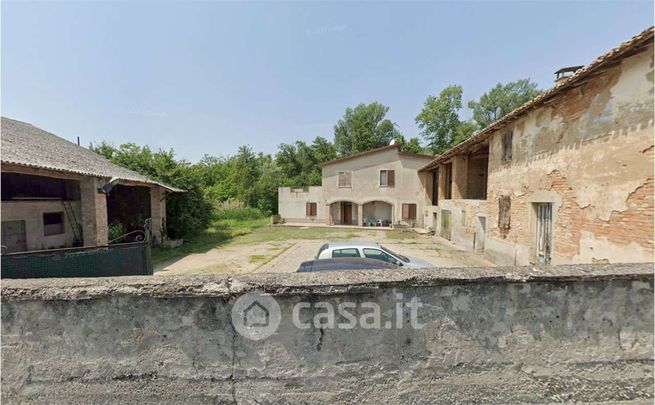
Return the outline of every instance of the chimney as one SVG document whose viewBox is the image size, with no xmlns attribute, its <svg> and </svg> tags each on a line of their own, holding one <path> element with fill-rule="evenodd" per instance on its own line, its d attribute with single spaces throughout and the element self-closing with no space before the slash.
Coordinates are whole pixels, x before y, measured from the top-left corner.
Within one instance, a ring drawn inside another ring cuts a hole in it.
<svg viewBox="0 0 655 405">
<path fill-rule="evenodd" d="M 560 69 L 555 72 L 556 77 L 555 80 L 556 83 L 560 81 L 568 78 L 572 76 L 579 70 L 585 66 L 579 65 L 581 66 L 575 66 L 565 67 Z"/>
</svg>

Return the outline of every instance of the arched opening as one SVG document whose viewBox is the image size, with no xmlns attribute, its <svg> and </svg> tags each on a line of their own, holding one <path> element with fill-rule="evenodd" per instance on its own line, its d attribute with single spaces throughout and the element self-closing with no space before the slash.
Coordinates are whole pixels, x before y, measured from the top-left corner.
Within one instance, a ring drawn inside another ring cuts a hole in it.
<svg viewBox="0 0 655 405">
<path fill-rule="evenodd" d="M 393 222 L 393 206 L 390 204 L 383 201 L 371 201 L 363 204 L 363 226 L 380 226 L 389 227 Z"/>
<path fill-rule="evenodd" d="M 338 201 L 330 204 L 330 225 L 358 225 L 358 205 L 350 201 Z"/>
</svg>

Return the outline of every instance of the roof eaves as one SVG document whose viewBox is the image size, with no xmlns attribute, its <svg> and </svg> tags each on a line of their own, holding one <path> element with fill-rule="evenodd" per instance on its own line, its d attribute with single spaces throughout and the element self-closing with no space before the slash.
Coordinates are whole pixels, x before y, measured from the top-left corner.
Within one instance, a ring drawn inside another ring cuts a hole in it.
<svg viewBox="0 0 655 405">
<path fill-rule="evenodd" d="M 434 167 L 439 163 L 452 156 L 462 149 L 482 141 L 489 137 L 492 133 L 508 125 L 516 119 L 526 113 L 530 110 L 538 107 L 568 89 L 579 83 L 590 76 L 599 69 L 615 60 L 623 56 L 630 51 L 638 48 L 649 41 L 653 41 L 654 27 L 651 27 L 634 36 L 617 47 L 599 57 L 588 65 L 579 70 L 571 76 L 558 82 L 550 89 L 539 95 L 477 132 L 467 139 L 438 156 L 418 171 L 424 171 L 429 170 Z"/>
<path fill-rule="evenodd" d="M 321 168 L 325 166 L 353 159 L 363 156 L 388 150 L 396 148 L 396 149 L 400 148 L 401 144 L 392 144 L 394 145 L 389 145 L 369 150 L 355 154 L 339 158 L 324 162 L 318 164 L 317 167 Z"/>
</svg>

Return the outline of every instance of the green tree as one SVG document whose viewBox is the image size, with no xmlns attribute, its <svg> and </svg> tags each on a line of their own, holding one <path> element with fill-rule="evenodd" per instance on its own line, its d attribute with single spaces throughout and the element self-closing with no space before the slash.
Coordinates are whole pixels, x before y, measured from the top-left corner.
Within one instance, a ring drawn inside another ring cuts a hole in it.
<svg viewBox="0 0 655 405">
<path fill-rule="evenodd" d="M 499 119 L 518 107 L 534 98 L 541 93 L 536 83 L 531 82 L 529 77 L 505 84 L 498 83 L 497 85 L 486 93 L 482 95 L 478 101 L 469 101 L 468 106 L 473 112 L 473 119 L 480 128 L 484 128 L 493 122 Z"/>
<path fill-rule="evenodd" d="M 465 139 L 473 132 L 471 125 L 462 122 L 459 116 L 459 112 L 462 107 L 462 87 L 459 85 L 451 85 L 442 90 L 438 97 L 433 95 L 429 95 L 424 104 L 423 108 L 415 120 L 421 132 L 421 134 L 428 142 L 428 147 L 432 153 L 437 154 L 441 153 L 445 151 L 455 144 Z"/>
<path fill-rule="evenodd" d="M 396 143 L 401 144 L 400 150 L 405 152 L 419 154 L 425 154 L 426 152 L 425 148 L 421 145 L 419 140 L 417 137 L 413 137 L 408 140 L 406 140 L 404 136 L 400 135 L 396 138 Z"/>
<path fill-rule="evenodd" d="M 334 145 L 325 139 L 317 136 L 311 145 L 307 145 L 304 141 L 298 141 L 293 144 L 279 144 L 275 160 L 276 164 L 279 169 L 283 185 L 294 186 L 309 186 L 321 184 L 321 171 L 318 166 L 320 163 L 331 160 L 336 158 L 336 151 Z"/>
<path fill-rule="evenodd" d="M 334 128 L 334 143 L 338 156 L 346 156 L 383 146 L 388 145 L 390 141 L 400 135 L 393 122 L 385 118 L 389 108 L 377 102 L 367 104 L 361 103 L 354 108 L 347 108 L 343 118 L 338 121 Z"/>
<path fill-rule="evenodd" d="M 185 193 L 173 193 L 168 195 L 166 207 L 167 227 L 168 234 L 173 237 L 187 237 L 207 228 L 213 217 L 213 207 L 203 191 L 204 185 L 195 166 L 184 160 L 175 161 L 173 150 L 153 152 L 148 146 L 141 147 L 133 143 L 124 144 L 117 147 L 102 141 L 98 146 L 91 145 L 91 149 L 104 156 L 112 162 L 135 171 L 141 174 L 178 188 L 184 189 Z"/>
</svg>

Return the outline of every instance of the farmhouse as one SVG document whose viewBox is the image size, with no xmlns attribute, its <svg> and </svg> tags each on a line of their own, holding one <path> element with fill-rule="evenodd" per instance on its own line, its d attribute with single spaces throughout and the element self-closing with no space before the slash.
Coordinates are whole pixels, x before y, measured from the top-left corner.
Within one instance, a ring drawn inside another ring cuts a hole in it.
<svg viewBox="0 0 655 405">
<path fill-rule="evenodd" d="M 383 226 L 398 225 L 414 227 L 424 227 L 423 218 L 420 214 L 424 209 L 423 188 L 418 170 L 432 160 L 433 156 L 414 154 L 400 151 L 400 145 L 394 144 L 326 162 L 320 165 L 322 172 L 322 187 L 299 188 L 281 187 L 279 191 L 279 213 L 288 222 L 316 222 L 331 225 Z"/>
<path fill-rule="evenodd" d="M 653 28 L 650 28 L 584 67 L 571 67 L 572 75 L 562 78 L 563 69 L 559 71 L 555 86 L 441 155 L 420 169 L 426 186 L 424 192 L 427 201 L 424 222 L 433 226 L 441 236 L 466 249 L 480 252 L 498 264 L 629 262 L 651 261 L 653 254 Z"/>
<path fill-rule="evenodd" d="M 108 230 L 109 224 L 116 224 L 125 232 L 142 229 L 146 221 L 150 223 L 153 240 L 160 241 L 165 227 L 167 193 L 183 191 L 158 182 L 127 169 L 116 165 L 90 150 L 26 123 L 2 117 L 1 156 L 2 195 L 1 208 L 3 253 L 81 246 L 107 245 L 109 241 Z"/>
</svg>

